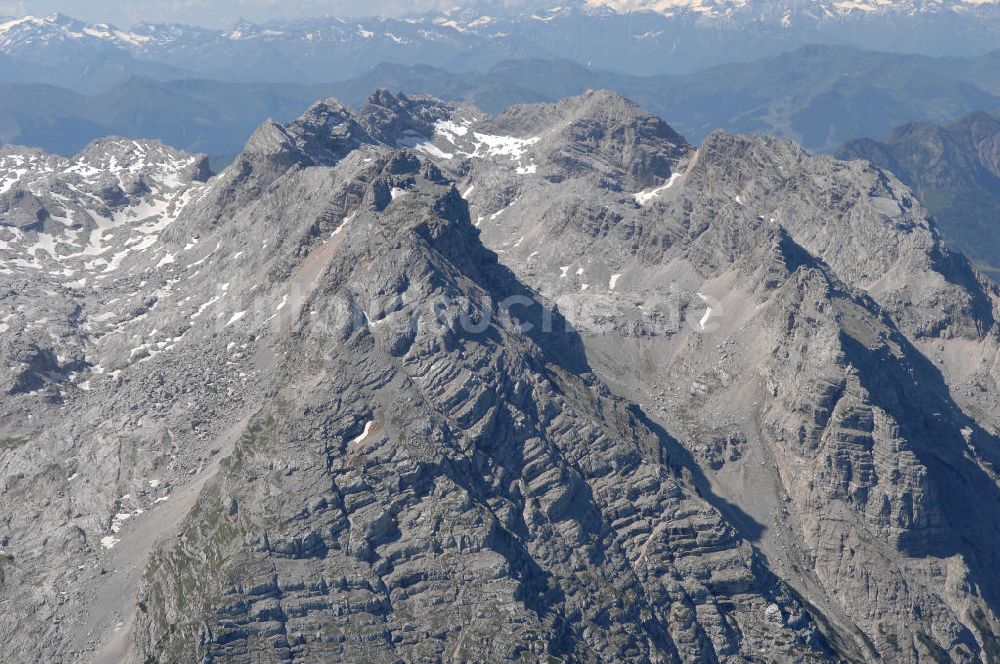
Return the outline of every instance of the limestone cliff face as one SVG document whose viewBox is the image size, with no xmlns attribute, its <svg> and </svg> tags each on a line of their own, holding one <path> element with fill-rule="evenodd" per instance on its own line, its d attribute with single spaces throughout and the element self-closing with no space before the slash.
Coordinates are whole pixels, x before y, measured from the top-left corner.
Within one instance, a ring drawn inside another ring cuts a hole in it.
<svg viewBox="0 0 1000 664">
<path fill-rule="evenodd" d="M 345 228 L 312 251 L 329 257 L 290 332 L 277 346 L 276 386 L 180 532 L 178 542 L 158 552 L 146 571 L 135 653 L 143 661 L 243 660 L 253 656 L 351 661 L 512 660 L 552 657 L 576 661 L 738 661 L 764 650 L 791 660 L 834 657 L 802 605 L 767 571 L 750 545 L 671 467 L 659 433 L 592 375 L 575 334 L 541 332 L 541 310 L 514 320 L 494 303 L 531 293 L 479 243 L 464 201 L 436 168 L 399 153 L 375 158 L 367 191 Z M 469 319 L 488 322 L 481 330 L 467 329 Z M 535 334 L 516 331 L 527 323 L 537 326 Z"/>
<path fill-rule="evenodd" d="M 855 646 L 855 657 L 915 661 L 929 657 L 986 661 L 996 653 L 995 546 L 999 526 L 995 516 L 997 427 L 989 393 L 954 389 L 962 380 L 993 384 L 997 352 L 996 291 L 961 258 L 945 251 L 927 214 L 909 191 L 891 175 L 866 164 L 811 156 L 788 142 L 715 133 L 697 151 L 672 153 L 670 174 L 640 190 L 619 191 L 596 176 L 548 158 L 547 142 L 572 131 L 575 116 L 520 131 L 506 124 L 515 138 L 540 137 L 513 164 L 505 154 L 436 160 L 465 178 L 462 183 L 485 241 L 513 271 L 557 302 L 579 328 L 592 366 L 618 393 L 637 402 L 684 445 L 705 476 L 701 484 L 751 515 L 742 532 L 754 533 L 772 568 L 825 614 L 834 633 Z M 678 318 L 649 316 L 667 298 Z M 613 97 L 594 95 L 604 104 L 629 105 Z M 435 145 L 445 152 L 448 135 L 437 135 Z M 973 358 L 955 358 L 964 347 Z"/>
<path fill-rule="evenodd" d="M 868 164 L 813 157 L 788 142 L 714 134 L 698 149 L 629 101 L 603 92 L 488 117 L 475 108 L 378 92 L 358 111 L 327 99 L 290 125 L 264 124 L 228 170 L 206 181 L 202 160 L 152 144 L 112 142 L 69 160 L 8 148 L 0 164 L 22 174 L 0 186 L 0 354 L 12 369 L 0 377 L 0 575 L 7 658 L 104 661 L 715 661 L 990 661 L 997 657 L 1000 530 L 997 292 L 960 257 L 944 250 L 924 209 L 897 179 Z"/>
</svg>

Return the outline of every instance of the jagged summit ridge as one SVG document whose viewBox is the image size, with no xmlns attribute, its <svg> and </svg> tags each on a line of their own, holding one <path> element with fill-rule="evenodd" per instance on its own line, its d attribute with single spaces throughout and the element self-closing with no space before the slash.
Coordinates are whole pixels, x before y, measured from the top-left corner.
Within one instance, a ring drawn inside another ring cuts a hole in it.
<svg viewBox="0 0 1000 664">
<path fill-rule="evenodd" d="M 518 173 L 533 174 L 550 159 L 561 167 L 599 172 L 613 187 L 650 187 L 670 177 L 673 167 L 692 153 L 693 148 L 662 120 L 650 115 L 628 100 L 608 91 L 589 92 L 578 98 L 547 106 L 515 107 L 493 119 L 471 107 L 446 103 L 425 96 L 409 97 L 380 90 L 373 94 L 362 108 L 356 111 L 333 99 L 315 103 L 301 118 L 285 126 L 269 121 L 260 127 L 237 160 L 236 173 L 249 169 L 250 162 L 274 160 L 282 169 L 292 163 L 304 165 L 332 165 L 360 146 L 405 147 L 455 165 L 463 160 L 499 157 Z M 587 145 L 587 151 L 573 151 L 576 144 Z"/>
<path fill-rule="evenodd" d="M 18 510 L 0 518 L 4 589 L 20 612 L 6 613 L 14 658 L 81 656 L 99 661 L 247 661 L 259 656 L 366 661 L 431 658 L 738 662 L 765 651 L 779 661 L 982 660 L 996 646 L 997 423 L 980 392 L 955 385 L 995 386 L 997 292 L 941 245 L 926 213 L 896 178 L 866 163 L 817 158 L 786 142 L 716 133 L 696 149 L 665 124 L 620 97 L 601 92 L 490 117 L 473 107 L 378 91 L 361 110 L 322 100 L 294 123 L 263 125 L 230 168 L 206 182 L 185 175 L 183 203 L 147 247 L 144 219 L 98 230 L 131 251 L 111 270 L 73 290 L 54 271 L 18 265 L 16 252 L 3 252 L 0 347 L 17 367 L 16 380 L 1 383 L 0 492 Z M 26 196 L 0 212 L 4 230 L 16 212 L 31 213 Z"/>
<path fill-rule="evenodd" d="M 155 608 L 142 622 L 141 653 L 167 658 L 187 652 L 201 621 L 185 621 L 176 631 L 163 631 L 172 615 L 190 615 L 190 600 L 177 593 L 187 583 L 208 584 L 218 606 L 196 655 L 229 658 L 257 648 L 351 661 L 442 656 L 461 633 L 464 657 L 511 659 L 526 655 L 649 660 L 707 656 L 717 648 L 750 649 L 750 644 L 727 646 L 735 627 L 692 612 L 698 595 L 728 596 L 760 647 L 784 649 L 785 639 L 824 658 L 827 651 L 802 609 L 753 562 L 753 554 L 707 504 L 701 502 L 658 462 L 657 436 L 634 422 L 625 406 L 606 396 L 592 378 L 580 377 L 579 345 L 570 334 L 517 334 L 495 302 L 531 293 L 480 244 L 465 203 L 451 182 L 407 152 L 393 152 L 370 161 L 359 203 L 341 230 L 311 249 L 330 261 L 304 303 L 276 370 L 289 387 L 277 394 L 237 445 L 234 464 L 183 537 L 197 544 L 168 548 L 150 569 L 144 604 Z M 294 471 L 281 480 L 289 496 L 310 506 L 306 519 L 281 525 L 268 515 L 288 508 L 261 501 L 244 478 L 264 471 L 268 456 L 298 448 L 284 441 L 288 435 L 327 439 L 326 451 L 298 450 Z M 221 555 L 222 579 L 236 573 L 254 588 L 249 606 L 237 600 L 240 588 L 186 571 L 206 532 Z M 671 555 L 666 541 L 648 541 L 631 533 L 667 528 L 667 513 L 689 522 L 691 544 Z M 691 631 L 655 618 L 635 636 L 634 613 L 690 612 Z M 404 616 L 425 612 L 447 596 L 440 626 L 413 632 Z M 234 555 L 229 527 L 216 520 L 216 505 L 225 505 L 251 556 Z M 460 324 L 465 307 L 491 319 L 490 333 L 470 331 Z M 591 560 L 592 578 L 583 578 L 566 562 L 581 545 Z M 252 578 L 255 558 L 276 566 L 277 581 Z M 278 181 L 277 187 L 294 189 L 321 166 Z M 296 635 L 294 643 L 270 637 L 275 619 Z M 622 501 L 629 491 L 645 497 L 638 515 Z M 354 626 L 374 620 L 383 636 L 365 637 Z M 636 598 L 621 609 L 612 588 L 620 585 Z M 719 579 L 698 582 L 691 568 L 715 569 Z M 437 321 L 418 314 L 435 303 L 447 302 Z M 789 622 L 759 620 L 771 603 Z M 291 395 L 310 411 L 305 417 L 288 410 Z M 280 617 L 267 608 L 277 601 L 283 607 L 300 606 Z"/>
<path fill-rule="evenodd" d="M 507 166 L 508 155 L 482 154 L 471 157 L 471 170 L 454 158 L 429 155 L 459 178 L 485 241 L 523 279 L 554 299 L 579 328 L 596 372 L 685 440 L 696 440 L 699 462 L 768 528 L 764 548 L 772 565 L 788 569 L 799 590 L 820 604 L 843 643 L 854 642 L 862 659 L 872 657 L 870 642 L 880 652 L 908 658 L 894 643 L 923 639 L 923 626 L 908 626 L 902 615 L 874 624 L 858 606 L 867 585 L 851 591 L 839 578 L 844 559 L 812 549 L 833 536 L 880 543 L 890 522 L 898 554 L 907 561 L 949 549 L 964 528 L 982 535 L 977 520 L 997 526 L 987 513 L 963 514 L 952 484 L 933 469 L 971 443 L 980 461 L 961 472 L 995 499 L 995 456 L 991 450 L 996 424 L 981 410 L 990 398 L 953 395 L 928 366 L 929 359 L 943 367 L 948 378 L 995 386 L 993 363 L 997 348 L 996 289 L 976 275 L 966 259 L 945 251 L 928 214 L 896 178 L 868 164 L 814 157 L 789 142 L 716 133 L 692 153 L 674 163 L 669 178 L 646 190 L 623 190 L 599 169 L 581 169 L 557 160 L 539 161 L 537 170 Z M 950 657 L 975 659 L 978 648 L 992 649 L 992 555 L 974 543 L 965 555 L 982 599 L 982 620 L 968 621 L 959 595 L 935 587 L 933 565 L 904 581 L 889 569 L 875 565 L 866 583 L 896 589 L 911 582 L 913 599 L 947 627 Z M 642 309 L 679 286 L 692 313 L 687 328 L 651 323 Z M 773 491 L 737 478 L 787 457 L 815 471 L 793 470 L 780 461 Z M 924 385 L 941 421 L 931 422 L 900 404 L 917 401 L 913 384 Z M 714 344 L 705 344 L 691 329 L 723 334 Z M 968 362 L 950 355 L 962 347 L 977 348 Z M 584 139 L 571 147 L 593 155 L 600 152 Z M 675 375 L 692 376 L 691 386 L 672 384 Z M 898 604 L 889 602 L 873 611 L 898 612 Z M 644 370 L 634 366 L 636 355 L 652 363 Z M 883 400 L 884 390 L 909 396 Z M 766 389 L 752 388 L 757 376 L 765 379 Z M 803 353 L 799 344 L 807 339 L 815 350 Z M 819 496 L 806 486 L 826 486 Z M 817 577 L 797 576 L 807 567 Z M 901 632 L 886 638 L 890 624 Z M 638 369 L 622 378 L 625 365 Z M 943 439 L 945 448 L 929 453 Z"/>
</svg>

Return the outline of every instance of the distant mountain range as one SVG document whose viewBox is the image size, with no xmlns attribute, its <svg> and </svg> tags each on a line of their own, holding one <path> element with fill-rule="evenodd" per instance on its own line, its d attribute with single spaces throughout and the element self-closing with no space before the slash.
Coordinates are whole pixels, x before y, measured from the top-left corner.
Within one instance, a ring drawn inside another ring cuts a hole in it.
<svg viewBox="0 0 1000 664">
<path fill-rule="evenodd" d="M 933 58 L 858 51 L 850 48 L 814 46 L 749 63 L 720 66 L 689 75 L 634 76 L 590 69 L 570 61 L 520 60 L 502 62 L 484 71 L 456 73 L 424 65 L 380 65 L 361 75 L 333 84 L 269 83 L 237 83 L 202 80 L 158 81 L 150 77 L 132 78 L 108 90 L 89 95 L 38 83 L 0 85 L 0 141 L 37 147 L 63 154 L 74 153 L 96 138 L 108 135 L 160 139 L 178 148 L 217 155 L 236 154 L 255 127 L 269 116 L 281 121 L 293 120 L 316 98 L 335 96 L 355 105 L 364 101 L 369 91 L 379 86 L 408 93 L 423 91 L 449 100 L 468 101 L 489 112 L 498 112 L 512 104 L 549 101 L 595 89 L 610 89 L 633 99 L 669 121 L 691 140 L 700 141 L 717 127 L 736 132 L 769 134 L 795 139 L 811 150 L 830 151 L 856 136 L 885 136 L 892 128 L 914 120 L 944 123 L 976 110 L 1000 110 L 1000 52 L 973 58 Z"/>
<path fill-rule="evenodd" d="M 838 157 L 867 159 L 893 172 L 915 191 L 922 201 L 933 213 L 945 239 L 954 246 L 981 263 L 995 275 L 1000 275 L 1000 116 L 980 112 L 971 114 L 945 126 L 923 123 L 913 123 L 897 128 L 883 142 L 867 139 L 852 140 L 837 152 Z"/>
<path fill-rule="evenodd" d="M 842 2 L 669 0 L 632 2 L 612 0 L 505 8 L 501 3 L 480 3 L 471 8 L 393 19 L 305 19 L 256 25 L 244 21 L 226 30 L 146 23 L 129 29 L 84 22 L 62 15 L 0 19 L 0 144 L 26 145 L 69 156 L 103 136 L 157 139 L 179 149 L 210 154 L 213 169 L 224 167 L 263 120 L 291 121 L 317 98 L 335 97 L 359 106 L 376 87 L 468 102 L 492 114 L 516 104 L 548 102 L 602 88 L 627 96 L 672 124 L 689 140 L 699 143 L 718 127 L 736 133 L 768 134 L 794 140 L 813 151 L 868 158 L 900 174 L 936 215 L 946 238 L 985 266 L 1000 266 L 996 176 L 972 154 L 963 124 L 940 127 L 972 113 L 1000 111 L 1000 49 L 1000 4 L 991 2 Z M 886 144 L 853 138 L 888 136 Z"/>
<path fill-rule="evenodd" d="M 709 19 L 740 18 L 753 17 L 760 21 L 777 20 L 784 25 L 791 25 L 795 19 L 808 19 L 814 21 L 831 20 L 853 16 L 902 15 L 937 15 L 948 12 L 961 13 L 974 9 L 997 4 L 996 0 L 953 0 L 945 2 L 938 0 L 728 0 L 587 0 L 585 5 L 591 7 L 606 7 L 618 12 L 650 11 L 670 16 L 686 13 L 694 13 Z"/>
<path fill-rule="evenodd" d="M 0 19 L 0 82 L 43 82 L 93 93 L 139 75 L 161 80 L 195 77 L 234 81 L 315 83 L 339 81 L 360 75 L 380 63 L 424 64 L 456 71 L 482 70 L 512 58 L 564 59 L 599 69 L 642 75 L 689 73 L 712 65 L 753 60 L 814 43 L 930 55 L 976 56 L 996 48 L 1000 31 L 1000 5 L 994 2 L 887 2 L 846 0 L 832 3 L 780 0 L 713 2 L 698 0 L 662 0 L 658 2 L 613 1 L 593 4 L 574 2 L 516 10 L 493 4 L 413 17 L 356 19 L 320 18 L 257 24 L 242 22 L 224 31 L 180 25 L 142 24 L 126 30 L 105 24 L 90 24 L 62 15 Z"/>
<path fill-rule="evenodd" d="M 973 58 L 935 58 L 864 51 L 843 47 L 809 46 L 752 62 L 713 67 L 689 75 L 631 76 L 589 69 L 567 62 L 504 62 L 482 73 L 456 75 L 426 67 L 381 66 L 372 72 L 335 86 L 337 97 L 362 102 L 365 90 L 377 85 L 407 92 L 425 91 L 444 98 L 466 100 L 494 113 L 514 103 L 551 101 L 592 89 L 607 89 L 623 94 L 671 122 L 690 140 L 700 141 L 717 128 L 743 133 L 765 133 L 795 140 L 814 151 L 831 151 L 849 139 L 860 136 L 883 136 L 900 124 L 918 119 L 944 123 L 978 109 L 1000 110 L 1000 51 Z"/>
</svg>

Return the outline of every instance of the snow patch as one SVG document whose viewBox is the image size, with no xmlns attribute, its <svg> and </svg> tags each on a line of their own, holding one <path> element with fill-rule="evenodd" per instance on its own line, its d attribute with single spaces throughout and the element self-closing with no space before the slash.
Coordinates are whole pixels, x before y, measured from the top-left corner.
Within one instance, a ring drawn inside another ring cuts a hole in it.
<svg viewBox="0 0 1000 664">
<path fill-rule="evenodd" d="M 355 218 L 356 212 L 348 216 L 343 219 L 340 225 L 331 233 L 331 237 L 335 236 L 342 232 L 347 225 Z"/>
<path fill-rule="evenodd" d="M 496 156 L 508 156 L 517 161 L 522 158 L 526 149 L 540 141 L 540 137 L 534 137 L 523 139 L 512 136 L 506 136 L 486 134 L 475 132 L 474 136 L 476 140 L 475 148 L 471 156 L 491 157 Z"/>
<path fill-rule="evenodd" d="M 220 299 L 218 296 L 215 296 L 200 306 L 196 312 L 189 318 L 192 320 L 197 320 L 209 307 L 215 303 Z"/>
<path fill-rule="evenodd" d="M 230 326 L 234 324 L 243 318 L 244 318 L 247 312 L 245 311 L 239 311 L 235 313 L 231 317 L 226 324 L 226 327 Z"/>
<path fill-rule="evenodd" d="M 713 308 L 710 306 L 708 306 L 702 318 L 700 319 L 699 324 L 701 330 L 706 330 L 709 321 L 713 313 Z M 700 299 L 707 304 L 709 300 L 708 296 L 701 294 L 703 293 L 698 292 L 697 294 Z"/>
<path fill-rule="evenodd" d="M 468 127 L 457 124 L 450 120 L 436 122 L 434 126 L 435 131 L 435 135 L 440 135 L 450 142 L 454 144 L 457 138 L 462 137 L 467 135 L 469 131 Z"/>
<path fill-rule="evenodd" d="M 410 131 L 402 137 L 397 140 L 397 147 L 407 147 L 426 154 L 430 155 L 431 157 L 448 160 L 453 158 L 455 154 L 446 153 L 438 147 L 429 139 L 414 132 Z"/>
<path fill-rule="evenodd" d="M 350 442 L 351 445 L 359 444 L 365 441 L 368 437 L 374 424 L 374 421 L 368 421 L 365 425 L 363 432 L 358 436 L 351 441 Z"/>
<path fill-rule="evenodd" d="M 659 187 L 634 194 L 634 199 L 640 206 L 644 206 L 657 197 L 663 192 L 673 186 L 677 179 L 681 177 L 681 173 L 673 173 L 668 180 L 668 181 Z"/>
</svg>

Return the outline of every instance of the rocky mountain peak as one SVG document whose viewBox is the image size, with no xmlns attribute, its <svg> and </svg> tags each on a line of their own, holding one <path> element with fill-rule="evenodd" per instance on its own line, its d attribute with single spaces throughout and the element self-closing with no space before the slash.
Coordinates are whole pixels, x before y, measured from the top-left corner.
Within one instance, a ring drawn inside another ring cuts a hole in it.
<svg viewBox="0 0 1000 664">
<path fill-rule="evenodd" d="M 434 123 L 450 116 L 452 107 L 435 99 L 424 97 L 408 97 L 401 93 L 394 95 L 383 89 L 371 95 L 360 110 L 358 115 L 364 125 L 372 135 L 388 145 L 404 145 L 413 138 L 434 135 Z"/>
<path fill-rule="evenodd" d="M 329 99 L 313 105 L 303 116 L 286 126 L 285 130 L 294 140 L 298 149 L 316 164 L 332 165 L 341 159 L 352 150 L 364 143 L 369 143 L 373 140 L 369 133 L 360 123 L 352 110 L 335 99 Z"/>
<path fill-rule="evenodd" d="M 264 123 L 252 134 L 244 148 L 241 155 L 263 159 L 276 157 L 284 153 L 292 153 L 297 151 L 297 147 L 291 137 L 282 125 L 272 120 L 268 120 Z"/>
<path fill-rule="evenodd" d="M 189 653 L 192 636 L 204 631 L 196 656 L 227 657 L 265 642 L 285 653 L 293 646 L 270 638 L 276 587 L 286 601 L 313 606 L 305 615 L 286 617 L 292 630 L 304 619 L 293 649 L 308 658 L 366 661 L 392 656 L 440 656 L 459 633 L 483 634 L 462 646 L 465 656 L 518 658 L 525 653 L 571 658 L 588 652 L 617 657 L 638 609 L 656 615 L 685 610 L 695 623 L 695 637 L 655 619 L 624 657 L 641 661 L 672 656 L 705 657 L 735 634 L 730 627 L 698 618 L 695 605 L 717 597 L 755 626 L 755 644 L 780 651 L 806 650 L 828 659 L 830 651 L 800 604 L 761 569 L 750 548 L 673 470 L 661 465 L 658 435 L 587 373 L 578 338 L 556 313 L 553 331 L 542 330 L 543 310 L 530 305 L 533 292 L 480 243 L 465 200 L 440 166 L 410 150 L 375 145 L 334 165 L 291 170 L 265 195 L 233 210 L 232 221 L 204 239 L 224 265 L 234 224 L 247 224 L 238 234 L 278 241 L 273 261 L 289 255 L 292 288 L 280 303 L 287 316 L 260 348 L 262 381 L 275 386 L 241 430 L 226 464 L 175 541 L 159 550 L 140 591 L 146 611 L 136 615 L 136 650 L 167 657 Z M 461 592 L 437 634 L 414 633 L 388 604 L 418 615 L 450 588 Z M 260 285 L 232 274 L 226 296 L 214 304 L 225 322 L 231 298 L 245 297 Z M 349 627 L 373 610 L 388 631 L 374 641 Z M 683 546 L 631 537 L 630 531 L 662 532 L 682 524 Z M 613 577 L 635 592 L 635 606 L 619 607 L 619 592 L 596 592 Z M 215 573 L 188 562 L 205 545 L 220 553 Z M 346 620 L 344 638 L 328 639 L 306 624 Z M 590 552 L 579 561 L 598 575 L 587 580 L 567 562 L 582 545 Z M 264 475 L 284 488 L 265 497 L 247 479 Z M 193 582 L 216 608 L 206 613 L 195 596 L 176 592 Z M 298 519 L 276 523 L 269 514 L 300 511 L 298 503 L 309 507 Z M 236 600 L 235 576 L 254 591 L 246 603 Z M 716 570 L 706 584 L 690 572 L 701 564 Z M 295 460 L 275 475 L 270 468 L 275 457 Z M 463 618 L 468 607 L 485 605 L 483 617 Z M 499 608 L 518 619 L 482 619 Z M 275 565 L 267 578 L 257 576 L 264 559 Z M 663 599 L 675 593 L 686 599 L 672 609 Z M 255 329 L 249 315 L 235 322 L 239 329 Z M 536 332 L 520 331 L 524 320 L 537 324 Z M 518 311 L 506 308 L 509 298 L 520 297 Z M 324 440 L 323 446 L 301 446 L 304 439 Z M 627 507 L 631 499 L 644 505 L 638 514 Z M 112 551 L 127 551 L 126 534 Z M 346 614 L 337 608 L 346 600 L 354 607 Z M 274 208 L 267 199 L 289 201 Z"/>
<path fill-rule="evenodd" d="M 305 127 L 331 127 L 345 122 L 352 114 L 350 108 L 334 98 L 328 98 L 316 102 L 310 106 L 294 124 Z"/>
<path fill-rule="evenodd" d="M 7 150 L 0 156 L 5 195 L 0 211 L 0 357 L 11 370 L 0 379 L 0 491 L 11 510 L 0 514 L 0 583 L 9 602 L 35 612 L 0 614 L 15 659 L 238 660 L 253 652 L 285 659 L 357 662 L 409 660 L 745 661 L 764 653 L 780 661 L 977 661 L 996 646 L 1000 526 L 995 402 L 997 339 L 990 317 L 1000 301 L 959 256 L 943 251 L 927 213 L 896 178 L 866 162 L 814 157 L 787 141 L 716 133 L 695 151 L 664 123 L 620 97 L 599 92 L 490 117 L 473 107 L 379 92 L 360 111 L 326 100 L 290 124 L 265 123 L 229 169 L 206 182 L 165 176 L 192 166 L 198 158 L 110 142 L 80 160 Z M 41 225 L 16 220 L 46 210 Z"/>
</svg>

